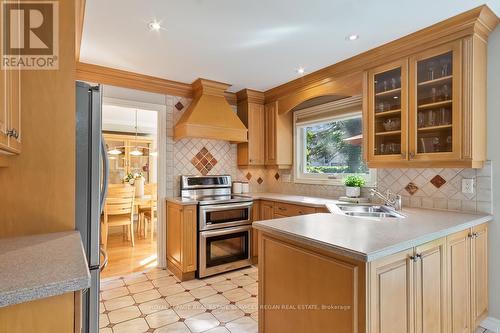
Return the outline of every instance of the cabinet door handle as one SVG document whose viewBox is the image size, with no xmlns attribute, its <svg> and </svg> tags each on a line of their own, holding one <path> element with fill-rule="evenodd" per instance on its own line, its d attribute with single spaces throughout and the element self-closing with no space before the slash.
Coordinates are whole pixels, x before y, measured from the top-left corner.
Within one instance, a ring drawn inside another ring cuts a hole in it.
<svg viewBox="0 0 500 333">
<path fill-rule="evenodd" d="M 407 153 L 405 152 L 401 152 L 401 157 L 402 159 L 406 159 L 407 157 Z"/>
<path fill-rule="evenodd" d="M 286 208 L 282 207 L 278 207 L 278 209 L 282 211 L 286 211 Z"/>
<path fill-rule="evenodd" d="M 415 157 L 415 153 L 414 152 L 410 152 L 409 157 L 411 158 L 409 159 L 414 159 Z"/>
<path fill-rule="evenodd" d="M 12 137 L 16 139 L 18 139 L 19 135 L 19 134 L 15 128 L 12 129 L 7 131 L 7 136 Z"/>
</svg>

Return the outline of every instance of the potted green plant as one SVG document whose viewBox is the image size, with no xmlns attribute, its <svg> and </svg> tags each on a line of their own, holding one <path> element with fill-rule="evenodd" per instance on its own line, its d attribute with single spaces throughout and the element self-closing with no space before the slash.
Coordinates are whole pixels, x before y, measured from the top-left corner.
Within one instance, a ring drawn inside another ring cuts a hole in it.
<svg viewBox="0 0 500 333">
<path fill-rule="evenodd" d="M 346 195 L 347 197 L 356 198 L 360 196 L 360 188 L 365 185 L 365 180 L 362 176 L 354 175 L 349 175 L 351 176 L 347 176 L 344 180 L 344 184 L 346 187 Z"/>
</svg>

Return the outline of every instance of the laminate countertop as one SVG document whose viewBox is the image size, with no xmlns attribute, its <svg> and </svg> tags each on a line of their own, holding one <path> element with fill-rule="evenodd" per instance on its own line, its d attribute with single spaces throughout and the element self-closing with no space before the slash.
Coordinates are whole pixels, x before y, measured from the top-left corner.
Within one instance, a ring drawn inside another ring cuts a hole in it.
<svg viewBox="0 0 500 333">
<path fill-rule="evenodd" d="M 328 204 L 338 203 L 340 201 L 337 200 L 322 198 L 293 195 L 277 193 L 264 193 L 254 193 L 236 194 L 242 196 L 249 197 L 255 200 L 265 200 L 288 203 L 309 206 L 319 208 L 324 207 Z M 194 199 L 179 197 L 167 197 L 166 201 L 181 205 L 195 205 L 199 202 Z"/>
<path fill-rule="evenodd" d="M 85 289 L 90 287 L 90 274 L 79 231 L 64 232 L 0 239 L 0 307 L 7 306 Z"/>
<path fill-rule="evenodd" d="M 365 262 L 373 261 L 384 257 L 466 229 L 492 220 L 493 216 L 485 214 L 471 214 L 446 211 L 406 208 L 401 212 L 407 217 L 403 218 L 361 218 L 332 213 L 322 213 L 254 222 L 253 227 L 263 232 L 278 235 L 297 242 L 328 250 L 341 255 Z M 330 211 L 335 211 L 330 207 Z"/>
</svg>

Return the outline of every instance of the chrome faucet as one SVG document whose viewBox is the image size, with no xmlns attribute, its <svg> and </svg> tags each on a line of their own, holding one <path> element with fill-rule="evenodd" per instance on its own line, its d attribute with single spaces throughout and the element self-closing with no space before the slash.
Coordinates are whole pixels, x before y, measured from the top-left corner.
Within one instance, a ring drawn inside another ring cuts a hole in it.
<svg viewBox="0 0 500 333">
<path fill-rule="evenodd" d="M 370 193 L 372 197 L 376 196 L 383 200 L 385 205 L 386 205 L 393 208 L 398 211 L 402 211 L 402 199 L 401 195 L 398 195 L 393 193 L 389 190 L 387 190 L 385 195 L 375 189 L 370 189 Z"/>
</svg>

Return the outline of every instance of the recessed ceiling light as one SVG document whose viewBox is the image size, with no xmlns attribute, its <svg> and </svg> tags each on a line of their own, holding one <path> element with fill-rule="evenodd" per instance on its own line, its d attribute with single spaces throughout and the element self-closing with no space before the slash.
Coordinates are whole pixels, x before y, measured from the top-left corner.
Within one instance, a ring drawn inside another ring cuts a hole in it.
<svg viewBox="0 0 500 333">
<path fill-rule="evenodd" d="M 162 27 L 160 23 L 161 22 L 159 22 L 155 20 L 154 20 L 152 21 L 148 24 L 148 27 L 151 32 L 152 31 L 159 31 Z"/>
<path fill-rule="evenodd" d="M 346 40 L 351 41 L 357 40 L 359 37 L 360 36 L 356 34 L 352 34 L 348 36 L 347 35 Z"/>
<path fill-rule="evenodd" d="M 298 67 L 296 70 L 297 74 L 302 75 L 304 75 L 305 71 L 305 68 L 303 67 Z"/>
</svg>

